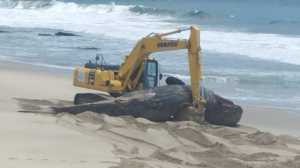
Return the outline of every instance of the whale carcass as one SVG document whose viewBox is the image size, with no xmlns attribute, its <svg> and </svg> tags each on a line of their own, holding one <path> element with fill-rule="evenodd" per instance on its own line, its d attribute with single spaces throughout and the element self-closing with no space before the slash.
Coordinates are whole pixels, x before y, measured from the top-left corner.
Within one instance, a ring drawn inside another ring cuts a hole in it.
<svg viewBox="0 0 300 168">
<path fill-rule="evenodd" d="M 77 114 L 86 111 L 92 111 L 98 113 L 104 113 L 111 116 L 116 116 L 129 115 L 135 117 L 141 117 L 152 121 L 161 122 L 171 120 L 186 120 L 177 115 L 181 113 L 185 104 L 192 104 L 192 93 L 189 85 L 167 85 L 165 86 L 155 87 L 128 93 L 116 98 L 108 98 L 106 100 L 85 104 L 66 107 L 51 107 L 35 111 L 21 111 L 19 112 L 47 113 L 54 114 L 64 112 L 72 114 Z M 232 126 L 238 123 L 242 115 L 243 111 L 241 107 L 232 103 L 232 102 L 217 95 L 213 92 L 204 88 L 204 97 L 207 102 L 205 106 L 206 109 L 204 118 L 207 122 L 212 124 Z"/>
</svg>

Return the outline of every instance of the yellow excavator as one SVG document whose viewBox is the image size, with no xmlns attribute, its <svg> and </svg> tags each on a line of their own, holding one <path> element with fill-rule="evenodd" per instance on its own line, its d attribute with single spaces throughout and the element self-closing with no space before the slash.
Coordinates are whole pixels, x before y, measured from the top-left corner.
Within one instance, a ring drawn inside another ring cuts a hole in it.
<svg viewBox="0 0 300 168">
<path fill-rule="evenodd" d="M 191 87 L 193 98 L 193 104 L 197 113 L 203 113 L 204 109 L 205 99 L 200 95 L 199 88 L 203 89 L 202 82 L 201 56 L 200 53 L 200 29 L 196 26 L 191 26 L 186 29 L 180 29 L 165 33 L 152 33 L 138 41 L 129 55 L 126 55 L 124 62 L 120 65 L 106 65 L 103 55 L 97 54 L 95 63 L 89 62 L 83 67 L 75 67 L 73 79 L 73 86 L 102 91 L 106 92 L 115 97 L 119 96 L 123 94 L 151 87 L 157 87 L 158 81 L 162 79 L 162 76 L 159 71 L 158 61 L 154 58 L 148 56 L 154 52 L 158 52 L 183 49 L 187 49 L 189 65 Z M 97 95 L 90 93 L 77 93 L 74 99 L 74 104 L 79 104 L 93 102 L 93 99 L 97 99 Z M 190 34 L 189 39 L 169 39 L 164 37 L 166 36 L 190 30 Z"/>
</svg>

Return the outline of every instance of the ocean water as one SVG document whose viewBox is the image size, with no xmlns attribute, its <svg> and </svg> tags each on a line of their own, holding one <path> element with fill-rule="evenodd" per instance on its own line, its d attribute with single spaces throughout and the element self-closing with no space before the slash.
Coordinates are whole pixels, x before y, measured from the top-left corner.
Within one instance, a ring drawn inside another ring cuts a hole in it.
<svg viewBox="0 0 300 168">
<path fill-rule="evenodd" d="M 101 53 L 109 64 L 121 64 L 125 54 L 129 53 L 137 41 L 152 32 L 164 32 L 180 28 L 186 28 L 192 25 L 197 25 L 201 30 L 202 61 L 204 80 L 204 87 L 212 90 L 224 97 L 232 100 L 236 103 L 285 108 L 289 108 L 291 112 L 299 113 L 300 107 L 300 0 L 294 0 L 167 0 L 98 0 L 32 1 L 0 0 L 0 59 L 21 62 L 71 70 L 76 66 L 82 66 L 89 60 L 94 60 L 96 53 Z M 173 75 L 189 84 L 189 74 L 187 56 L 184 50 L 156 53 L 151 55 L 159 60 L 164 76 Z M 37 34 L 53 34 L 59 31 L 73 33 L 81 36 L 40 36 Z M 182 32 L 171 37 L 188 38 L 190 32 Z"/>
</svg>

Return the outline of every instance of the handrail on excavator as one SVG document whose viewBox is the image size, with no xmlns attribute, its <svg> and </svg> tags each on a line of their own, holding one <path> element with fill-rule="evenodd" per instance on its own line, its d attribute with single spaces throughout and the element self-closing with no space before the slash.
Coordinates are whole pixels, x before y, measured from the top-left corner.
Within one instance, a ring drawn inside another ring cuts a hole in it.
<svg viewBox="0 0 300 168">
<path fill-rule="evenodd" d="M 186 31 L 191 29 L 189 28 L 183 28 L 181 29 L 177 29 L 177 30 L 165 33 L 155 33 L 156 38 L 157 37 L 161 37 L 166 36 L 173 34 L 180 33 L 183 31 Z"/>
</svg>

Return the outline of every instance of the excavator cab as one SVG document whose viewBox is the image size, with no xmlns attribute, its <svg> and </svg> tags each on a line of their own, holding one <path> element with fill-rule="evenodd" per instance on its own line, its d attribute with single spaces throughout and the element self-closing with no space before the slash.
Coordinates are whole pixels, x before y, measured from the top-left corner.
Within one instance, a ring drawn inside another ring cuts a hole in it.
<svg viewBox="0 0 300 168">
<path fill-rule="evenodd" d="M 141 77 L 142 78 L 143 88 L 143 89 L 147 88 L 151 88 L 156 87 L 158 86 L 159 80 L 163 79 L 162 78 L 162 74 L 159 71 L 159 66 L 158 61 L 152 58 L 148 58 L 145 66 L 144 71 Z"/>
</svg>

